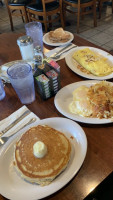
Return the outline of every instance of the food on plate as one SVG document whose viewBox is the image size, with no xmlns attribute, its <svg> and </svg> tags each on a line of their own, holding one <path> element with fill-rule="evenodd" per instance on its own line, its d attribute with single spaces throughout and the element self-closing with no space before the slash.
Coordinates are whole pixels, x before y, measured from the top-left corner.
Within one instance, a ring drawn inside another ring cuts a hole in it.
<svg viewBox="0 0 113 200">
<path fill-rule="evenodd" d="M 87 93 L 88 95 L 89 88 L 85 86 L 81 86 L 79 87 L 73 91 L 73 102 L 71 102 L 71 104 L 69 106 L 71 112 L 77 114 L 84 116 L 91 116 L 92 114 L 92 109 L 89 99 L 87 97 Z"/>
<path fill-rule="evenodd" d="M 92 73 L 91 72 L 87 70 L 79 64 L 77 62 L 76 64 L 77 68 L 82 72 L 85 72 L 83 73 L 91 75 Z M 75 59 L 74 61 L 76 62 Z"/>
<path fill-rule="evenodd" d="M 73 56 L 72 56 L 74 60 L 78 62 L 81 66 L 93 74 L 93 75 L 98 76 L 104 76 L 108 75 L 113 72 L 113 64 L 111 64 L 107 58 L 103 56 L 98 53 L 95 52 L 88 48 L 83 48 L 85 49 L 81 49 L 74 52 Z"/>
<path fill-rule="evenodd" d="M 15 146 L 14 157 L 14 165 L 16 169 L 16 170 L 21 176 L 23 178 L 28 182 L 40 184 L 42 186 L 48 185 L 49 184 L 67 167 L 70 158 L 71 148 L 71 144 L 68 138 L 61 132 L 53 128 L 46 125 L 38 125 L 38 126 L 30 128 L 29 130 L 25 132 L 17 142 Z"/>
<path fill-rule="evenodd" d="M 57 42 L 61 42 L 62 43 L 66 42 L 70 40 L 70 34 L 67 32 L 62 29 L 64 28 L 58 28 L 53 31 L 50 31 L 49 34 L 49 38 L 52 42 L 56 43 Z"/>
<path fill-rule="evenodd" d="M 89 87 L 83 85 L 79 87 L 73 91 L 73 101 L 70 103 L 69 108 L 70 112 L 76 114 L 80 115 L 84 117 L 92 117 L 101 118 L 112 118 L 113 116 L 113 86 L 109 85 L 111 84 L 105 81 L 102 81 Z"/>
</svg>

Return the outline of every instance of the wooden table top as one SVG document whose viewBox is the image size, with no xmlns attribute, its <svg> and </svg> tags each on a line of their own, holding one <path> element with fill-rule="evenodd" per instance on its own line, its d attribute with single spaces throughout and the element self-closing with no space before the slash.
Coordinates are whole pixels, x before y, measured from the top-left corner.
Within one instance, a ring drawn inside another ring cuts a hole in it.
<svg viewBox="0 0 113 200">
<path fill-rule="evenodd" d="M 84 161 L 82 166 L 79 171 L 73 179 L 64 187 L 59 191 L 52 195 L 44 199 L 53 200 L 81 200 L 85 198 L 90 192 L 93 189 L 110 173 L 112 172 L 113 168 L 113 129 L 112 124 L 102 125 L 91 125 L 79 123 L 85 132 L 87 137 L 88 145 L 87 154 Z M 9 34 L 5 33 L 0 35 L 0 65 L 10 61 L 17 60 L 21 59 L 20 51 L 17 45 L 17 38 L 22 34 L 7 33 Z M 36 114 L 40 119 L 43 119 L 53 117 L 65 117 L 60 114 L 57 110 L 54 105 L 54 97 L 51 98 L 45 101 L 44 102 L 36 92 L 36 100 L 32 104 L 27 106 L 30 110 Z M 6 97 L 0 103 L 0 120 L 4 119 L 22 106 L 18 98 L 10 84 L 6 84 L 5 89 L 6 93 Z M 77 81 L 88 80 L 79 76 L 74 73 L 67 67 L 64 59 L 58 61 L 61 68 L 61 87 Z M 76 35 L 73 42 L 79 46 L 91 46 L 95 47 L 97 46 L 83 39 Z M 0 200 L 4 200 L 6 199 L 0 194 Z M 51 48 L 45 45 L 44 51 Z"/>
</svg>

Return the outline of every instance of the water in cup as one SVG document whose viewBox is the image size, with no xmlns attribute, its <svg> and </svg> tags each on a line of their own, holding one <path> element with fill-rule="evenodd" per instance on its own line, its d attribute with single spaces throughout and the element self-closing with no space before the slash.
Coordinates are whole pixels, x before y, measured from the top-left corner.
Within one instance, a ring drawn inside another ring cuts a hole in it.
<svg viewBox="0 0 113 200">
<path fill-rule="evenodd" d="M 35 99 L 35 93 L 34 84 L 34 80 L 32 72 L 32 70 L 31 66 L 27 63 L 18 63 L 16 64 L 15 64 L 8 68 L 7 72 L 11 83 L 17 94 L 22 104 L 28 104 L 32 103 Z"/>
<path fill-rule="evenodd" d="M 37 45 L 41 46 L 41 51 L 43 51 L 43 37 L 42 24 L 39 22 L 30 22 L 25 25 L 26 33 L 26 34 L 32 38 L 33 40 L 33 44 L 35 48 Z"/>
<path fill-rule="evenodd" d="M 0 78 L 0 100 L 3 100 L 5 96 L 5 93 L 2 81 Z"/>
</svg>

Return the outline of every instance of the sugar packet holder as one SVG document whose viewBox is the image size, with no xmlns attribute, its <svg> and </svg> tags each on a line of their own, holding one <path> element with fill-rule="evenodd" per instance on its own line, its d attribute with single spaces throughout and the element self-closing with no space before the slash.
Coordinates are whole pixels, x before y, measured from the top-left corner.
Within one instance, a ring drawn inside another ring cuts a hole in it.
<svg viewBox="0 0 113 200">
<path fill-rule="evenodd" d="M 41 97 L 41 98 L 45 100 L 55 95 L 61 87 L 60 80 L 60 66 L 55 61 L 50 58 L 46 58 L 44 59 L 43 60 L 43 64 L 38 66 L 37 65 L 37 69 L 34 75 L 35 82 L 38 94 L 39 93 Z"/>
</svg>

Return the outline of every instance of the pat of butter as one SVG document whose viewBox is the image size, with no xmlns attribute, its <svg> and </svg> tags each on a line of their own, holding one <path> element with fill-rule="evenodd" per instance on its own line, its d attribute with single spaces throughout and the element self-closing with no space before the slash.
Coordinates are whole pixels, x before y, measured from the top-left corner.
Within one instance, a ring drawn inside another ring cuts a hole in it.
<svg viewBox="0 0 113 200">
<path fill-rule="evenodd" d="M 35 157 L 40 158 L 44 157 L 47 153 L 47 148 L 45 144 L 43 142 L 40 141 L 36 142 L 33 146 L 33 152 Z"/>
</svg>

